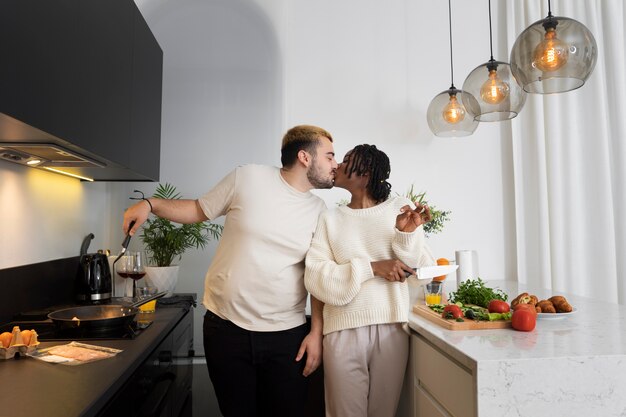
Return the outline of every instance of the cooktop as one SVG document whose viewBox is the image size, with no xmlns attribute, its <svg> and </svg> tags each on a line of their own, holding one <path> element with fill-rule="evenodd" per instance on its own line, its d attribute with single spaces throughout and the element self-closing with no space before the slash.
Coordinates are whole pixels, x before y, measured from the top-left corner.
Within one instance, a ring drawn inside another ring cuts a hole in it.
<svg viewBox="0 0 626 417">
<path fill-rule="evenodd" d="M 0 333 L 6 331 L 11 332 L 14 326 L 19 326 L 20 330 L 34 330 L 38 333 L 38 341 L 90 340 L 133 339 L 152 323 L 150 320 L 138 319 L 139 313 L 129 324 L 104 327 L 91 327 L 61 328 L 48 318 L 48 314 L 54 311 L 77 306 L 76 304 L 57 305 L 41 309 L 17 313 L 13 317 L 13 321 L 5 324 L 0 325 Z M 116 303 L 117 299 L 112 302 Z"/>
<path fill-rule="evenodd" d="M 137 314 L 134 320 L 127 326 L 120 326 L 91 329 L 80 328 L 66 329 L 60 329 L 46 316 L 54 311 L 77 306 L 76 304 L 63 304 L 35 310 L 22 312 L 13 315 L 11 323 L 0 324 L 0 333 L 6 331 L 11 332 L 14 326 L 19 326 L 21 330 L 36 330 L 39 341 L 60 341 L 133 339 L 139 336 L 143 330 L 153 323 L 148 318 L 144 319 L 141 314 Z M 167 298 L 157 299 L 157 308 L 179 307 L 189 309 L 196 306 L 195 295 L 182 294 Z M 111 304 L 124 304 L 124 299 L 114 298 Z"/>
<path fill-rule="evenodd" d="M 143 330 L 151 325 L 152 321 L 132 321 L 129 325 L 94 329 L 84 328 L 59 329 L 50 319 L 44 320 L 34 320 L 14 321 L 0 326 L 0 332 L 11 332 L 14 326 L 18 326 L 22 330 L 36 330 L 39 341 L 49 341 L 102 340 L 133 339 L 137 337 Z"/>
</svg>

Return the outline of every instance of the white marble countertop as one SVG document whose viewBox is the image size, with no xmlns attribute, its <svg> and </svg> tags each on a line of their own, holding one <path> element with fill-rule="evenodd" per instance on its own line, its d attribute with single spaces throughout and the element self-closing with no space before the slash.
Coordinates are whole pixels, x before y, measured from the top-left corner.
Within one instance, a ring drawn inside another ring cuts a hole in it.
<svg viewBox="0 0 626 417">
<path fill-rule="evenodd" d="M 564 295 L 577 312 L 561 319 L 538 319 L 535 331 L 522 332 L 511 329 L 460 331 L 447 330 L 413 313 L 409 314 L 409 326 L 467 368 L 474 376 L 477 386 L 479 417 L 538 416 L 558 417 L 563 416 L 626 416 L 626 306 L 568 294 L 536 289 L 530 290 L 511 281 L 487 281 L 486 286 L 502 289 L 509 297 L 509 301 L 522 292 L 529 292 L 542 299 L 555 295 Z M 413 304 L 417 301 L 418 287 L 414 279 L 410 285 Z M 455 284 L 446 282 L 445 291 L 454 291 Z"/>
</svg>

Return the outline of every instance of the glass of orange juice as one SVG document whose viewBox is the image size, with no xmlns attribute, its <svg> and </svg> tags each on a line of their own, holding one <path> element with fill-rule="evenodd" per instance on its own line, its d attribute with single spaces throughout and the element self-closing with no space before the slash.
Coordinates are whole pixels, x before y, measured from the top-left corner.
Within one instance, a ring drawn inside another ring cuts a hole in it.
<svg viewBox="0 0 626 417">
<path fill-rule="evenodd" d="M 442 304 L 442 290 L 443 286 L 441 282 L 434 281 L 429 283 L 424 286 L 424 298 L 427 306 L 428 305 Z"/>
<path fill-rule="evenodd" d="M 135 295 L 138 301 L 142 298 L 145 298 L 154 295 L 158 292 L 158 288 L 154 287 L 137 287 L 135 290 Z M 138 307 L 140 313 L 151 313 L 155 312 L 156 304 L 156 299 L 143 304 Z"/>
</svg>

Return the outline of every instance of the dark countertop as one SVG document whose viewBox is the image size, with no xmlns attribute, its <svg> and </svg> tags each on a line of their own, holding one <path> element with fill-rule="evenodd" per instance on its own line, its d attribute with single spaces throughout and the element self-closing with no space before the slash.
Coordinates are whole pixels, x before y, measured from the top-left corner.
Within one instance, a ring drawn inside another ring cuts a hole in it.
<svg viewBox="0 0 626 417">
<path fill-rule="evenodd" d="M 187 311 L 183 308 L 158 308 L 153 315 L 153 323 L 133 340 L 101 340 L 85 342 L 90 344 L 110 347 L 124 350 L 112 358 L 74 366 L 48 363 L 31 358 L 25 357 L 0 361 L 0 417 L 64 417 L 95 416 L 181 319 Z M 69 342 L 42 342 L 38 348 L 44 348 Z"/>
</svg>

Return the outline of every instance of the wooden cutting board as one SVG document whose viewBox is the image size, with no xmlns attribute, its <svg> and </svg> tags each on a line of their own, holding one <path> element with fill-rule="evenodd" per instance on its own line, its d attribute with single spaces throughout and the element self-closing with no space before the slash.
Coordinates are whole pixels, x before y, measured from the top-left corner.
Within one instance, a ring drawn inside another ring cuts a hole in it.
<svg viewBox="0 0 626 417">
<path fill-rule="evenodd" d="M 511 320 L 486 321 L 476 321 L 465 318 L 463 322 L 458 322 L 452 319 L 445 319 L 425 305 L 415 304 L 413 307 L 413 312 L 449 330 L 472 330 L 495 329 L 500 329 L 511 328 Z"/>
</svg>

